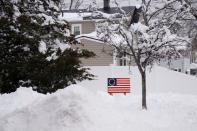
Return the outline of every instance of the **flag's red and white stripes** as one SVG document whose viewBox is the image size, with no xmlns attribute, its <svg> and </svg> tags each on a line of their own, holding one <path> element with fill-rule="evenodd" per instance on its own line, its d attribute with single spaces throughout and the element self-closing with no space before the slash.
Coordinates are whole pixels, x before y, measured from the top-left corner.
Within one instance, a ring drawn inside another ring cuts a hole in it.
<svg viewBox="0 0 197 131">
<path fill-rule="evenodd" d="M 130 78 L 115 78 L 116 80 L 116 84 L 112 86 L 110 85 L 108 85 L 108 93 L 112 94 L 113 93 L 122 93 L 127 94 L 125 93 L 130 93 L 130 85 L 131 87 L 130 82 Z"/>
</svg>

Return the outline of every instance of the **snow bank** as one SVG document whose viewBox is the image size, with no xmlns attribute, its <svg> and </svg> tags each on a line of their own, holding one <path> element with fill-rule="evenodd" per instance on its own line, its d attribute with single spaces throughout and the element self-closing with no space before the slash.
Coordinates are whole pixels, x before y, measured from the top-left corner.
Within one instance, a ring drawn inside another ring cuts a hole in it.
<svg viewBox="0 0 197 131">
<path fill-rule="evenodd" d="M 148 75 L 149 82 L 148 83 L 148 95 L 147 99 L 149 111 L 145 111 L 141 110 L 141 96 L 138 92 L 138 88 L 140 91 L 140 78 L 136 68 L 132 68 L 130 72 L 127 67 L 103 67 L 92 67 L 92 71 L 98 76 L 95 81 L 86 81 L 79 84 L 70 86 L 66 89 L 60 90 L 53 94 L 49 95 L 42 95 L 25 88 L 21 88 L 16 92 L 9 95 L 4 95 L 0 96 L 0 109 L 1 113 L 0 118 L 0 131 L 122 131 L 128 131 L 132 130 L 137 131 L 148 131 L 146 130 L 155 131 L 197 131 L 197 99 L 196 92 L 197 78 L 179 73 L 170 71 L 166 69 L 158 67 L 154 68 L 152 73 Z M 106 78 L 110 76 L 111 77 L 117 76 L 124 77 L 131 76 L 132 92 L 130 95 L 125 96 L 121 94 L 112 96 L 108 95 L 106 91 Z M 169 82 L 174 82 L 170 84 L 166 84 Z M 183 84 L 185 81 L 187 84 Z"/>
<path fill-rule="evenodd" d="M 173 71 L 162 67 L 156 66 L 151 70 L 151 73 L 149 69 L 147 72 L 147 93 L 173 93 L 190 94 L 197 95 L 197 77 L 192 76 L 182 73 Z M 138 67 L 133 67 L 123 66 L 125 67 L 119 66 L 94 66 L 96 67 L 91 67 L 90 66 L 91 70 L 90 72 L 96 75 L 95 80 L 91 81 L 84 81 L 80 83 L 79 84 L 89 89 L 89 90 L 96 91 L 98 90 L 106 92 L 107 90 L 107 78 L 120 77 L 130 77 L 131 81 L 131 87 L 132 85 L 131 94 L 129 95 L 141 94 L 141 77 L 137 68 Z"/>
<path fill-rule="evenodd" d="M 32 89 L 28 88 L 19 88 L 16 92 L 9 94 L 0 95 L 0 118 L 16 110 L 19 110 L 30 105 L 32 103 L 37 101 L 37 102 L 41 100 L 41 99 L 45 97 L 45 96 L 32 91 Z"/>
<path fill-rule="evenodd" d="M 21 106 L 18 110 L 17 108 L 11 112 L 1 117 L 0 118 L 0 131 L 64 131 L 68 131 L 78 129 L 82 130 L 83 128 L 82 121 L 85 121 L 86 116 L 84 114 L 81 106 L 85 103 L 84 99 L 88 92 L 87 90 L 79 87 L 80 86 L 76 86 L 72 87 L 72 86 L 67 89 L 58 91 L 57 93 L 49 95 L 43 96 L 45 97 L 39 98 L 44 95 L 39 94 L 37 95 L 37 99 L 33 101 L 32 94 L 34 94 L 33 91 L 29 90 L 27 91 L 31 93 L 26 92 L 27 89 L 18 90 L 17 92 L 10 95 L 11 96 L 7 95 L 1 96 L 3 102 L 6 97 L 9 99 L 5 102 L 0 104 L 5 108 L 3 109 L 9 109 L 10 105 L 6 105 L 13 101 L 15 101 L 15 98 L 20 100 L 21 103 L 25 102 L 29 102 L 30 103 L 25 106 Z M 16 108 L 18 106 L 21 104 L 19 102 L 17 106 L 16 104 Z M 15 104 L 11 104 L 11 106 L 15 106 Z M 27 94 L 26 96 L 23 94 Z M 1 111 L 5 112 L 4 110 Z M 77 92 L 80 91 L 80 93 Z"/>
</svg>

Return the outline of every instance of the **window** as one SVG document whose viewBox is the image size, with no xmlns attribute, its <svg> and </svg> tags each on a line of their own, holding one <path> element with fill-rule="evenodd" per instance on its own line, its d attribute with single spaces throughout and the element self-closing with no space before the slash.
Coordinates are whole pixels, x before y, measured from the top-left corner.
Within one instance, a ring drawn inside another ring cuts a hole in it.
<svg viewBox="0 0 197 131">
<path fill-rule="evenodd" d="M 120 66 L 126 66 L 127 64 L 127 56 L 125 51 L 123 55 L 120 59 Z"/>
<path fill-rule="evenodd" d="M 81 24 L 72 24 L 72 34 L 74 34 L 76 36 L 81 34 Z"/>
<path fill-rule="evenodd" d="M 126 66 L 127 64 L 126 63 L 126 59 L 120 59 L 120 66 Z"/>
<path fill-rule="evenodd" d="M 197 75 L 197 69 L 190 69 L 190 74 L 193 75 Z"/>
</svg>

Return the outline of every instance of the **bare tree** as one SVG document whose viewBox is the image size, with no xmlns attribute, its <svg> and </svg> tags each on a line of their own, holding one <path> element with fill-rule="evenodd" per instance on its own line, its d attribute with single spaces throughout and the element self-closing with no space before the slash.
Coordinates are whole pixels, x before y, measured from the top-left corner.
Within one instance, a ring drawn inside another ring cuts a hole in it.
<svg viewBox="0 0 197 131">
<path fill-rule="evenodd" d="M 179 57 L 179 49 L 184 49 L 189 40 L 186 36 L 185 38 L 179 36 L 173 32 L 174 27 L 175 29 L 182 25 L 182 19 L 191 19 L 193 18 L 188 11 L 185 6 L 181 6 L 181 2 L 176 0 L 142 0 L 141 12 L 142 16 L 142 21 L 136 23 L 136 21 L 131 22 L 123 11 L 120 15 L 122 16 L 121 20 L 115 21 L 116 15 L 111 15 L 104 20 L 103 20 L 98 23 L 97 30 L 98 36 L 103 40 L 111 45 L 120 53 L 124 52 L 133 58 L 138 68 L 141 75 L 142 81 L 142 108 L 147 110 L 146 95 L 146 71 L 148 66 L 152 67 L 153 64 L 163 59 L 167 59 L 169 60 L 176 57 Z M 136 8 L 133 16 L 136 17 L 135 13 L 139 13 L 140 8 Z M 178 23 L 178 27 L 174 26 Z M 105 17 L 106 15 L 100 12 Z"/>
<path fill-rule="evenodd" d="M 82 5 L 83 1 L 84 0 L 77 0 L 75 3 L 75 9 L 77 9 Z"/>
<path fill-rule="evenodd" d="M 182 3 L 183 4 L 187 4 L 185 5 L 189 6 L 190 10 L 189 9 L 190 12 L 195 18 L 197 21 L 197 8 L 196 10 L 197 7 L 196 6 L 192 6 L 196 3 L 197 3 L 197 1 L 195 0 L 183 0 Z M 186 3 L 183 3 L 184 2 Z"/>
<path fill-rule="evenodd" d="M 70 0 L 70 3 L 69 10 L 71 10 L 73 3 L 74 0 Z"/>
<path fill-rule="evenodd" d="M 71 10 L 72 9 L 77 9 L 83 4 L 84 0 L 61 0 L 61 2 L 62 8 Z"/>
</svg>

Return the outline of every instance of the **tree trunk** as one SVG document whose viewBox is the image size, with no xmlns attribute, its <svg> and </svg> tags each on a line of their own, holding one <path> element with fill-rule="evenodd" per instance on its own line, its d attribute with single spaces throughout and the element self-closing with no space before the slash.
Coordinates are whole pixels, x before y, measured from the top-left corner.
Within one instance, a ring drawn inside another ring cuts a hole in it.
<svg viewBox="0 0 197 131">
<path fill-rule="evenodd" d="M 146 98 L 146 73 L 145 72 L 141 72 L 142 82 L 142 109 L 147 109 Z"/>
<path fill-rule="evenodd" d="M 70 4 L 69 9 L 70 11 L 72 9 L 73 1 L 74 0 L 70 0 Z"/>
</svg>

